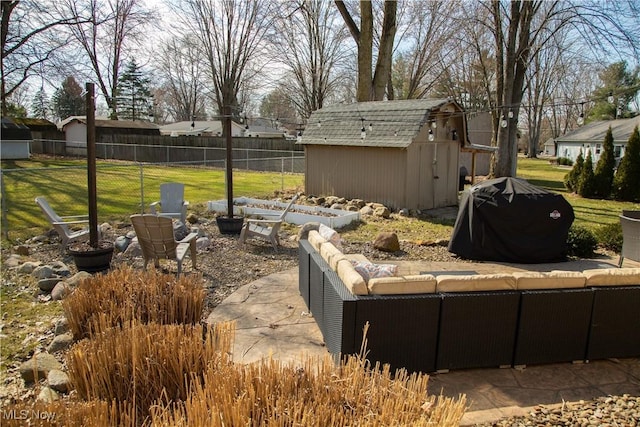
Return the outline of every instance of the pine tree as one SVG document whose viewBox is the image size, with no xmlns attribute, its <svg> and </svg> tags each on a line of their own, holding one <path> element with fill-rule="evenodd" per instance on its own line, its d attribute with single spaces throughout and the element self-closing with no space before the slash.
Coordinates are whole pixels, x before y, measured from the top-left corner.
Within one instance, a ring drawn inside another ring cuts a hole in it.
<svg viewBox="0 0 640 427">
<path fill-rule="evenodd" d="M 82 95 L 83 89 L 72 76 L 68 76 L 63 82 L 60 88 L 55 91 L 53 98 L 53 108 L 56 115 L 62 120 L 72 116 L 80 116 L 86 114 L 85 100 Z"/>
<path fill-rule="evenodd" d="M 564 184 L 567 189 L 572 192 L 577 192 L 579 179 L 583 169 L 584 161 L 582 150 L 580 150 L 579 154 L 570 172 L 566 174 L 564 180 Z"/>
<path fill-rule="evenodd" d="M 123 119 L 136 120 L 148 120 L 151 94 L 149 89 L 150 79 L 146 77 L 140 67 L 136 63 L 134 59 L 127 63 L 126 68 L 118 81 L 116 102 L 118 107 L 119 117 Z"/>
<path fill-rule="evenodd" d="M 581 196 L 585 198 L 593 198 L 595 191 L 595 178 L 593 170 L 593 164 L 590 151 L 587 151 L 587 155 L 580 175 L 578 184 L 577 193 Z"/>
<path fill-rule="evenodd" d="M 614 178 L 612 192 L 615 199 L 619 200 L 636 202 L 640 201 L 640 133 L 637 125 L 628 141 L 624 154 Z"/>
<path fill-rule="evenodd" d="M 44 119 L 48 119 L 50 116 L 50 104 L 49 99 L 44 88 L 40 88 L 35 94 L 31 104 L 31 113 L 32 117 Z"/>
<path fill-rule="evenodd" d="M 614 174 L 615 163 L 612 128 L 610 126 L 603 142 L 603 150 L 594 172 L 595 180 L 595 195 L 602 198 L 609 198 L 611 194 Z"/>
</svg>

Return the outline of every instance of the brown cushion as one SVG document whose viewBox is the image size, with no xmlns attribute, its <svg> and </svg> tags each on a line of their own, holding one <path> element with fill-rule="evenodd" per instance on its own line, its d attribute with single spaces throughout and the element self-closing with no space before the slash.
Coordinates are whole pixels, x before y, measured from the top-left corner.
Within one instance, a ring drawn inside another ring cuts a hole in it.
<svg viewBox="0 0 640 427">
<path fill-rule="evenodd" d="M 436 278 L 429 273 L 424 275 L 417 275 L 375 278 L 369 279 L 367 286 L 370 294 L 386 295 L 397 294 L 409 294 L 434 293 L 436 289 Z"/>
<path fill-rule="evenodd" d="M 436 292 L 462 292 L 477 291 L 500 290 L 511 290 L 516 289 L 516 281 L 512 274 L 486 274 L 464 275 L 441 275 L 437 276 L 437 283 Z"/>
<path fill-rule="evenodd" d="M 321 237 L 319 233 L 315 230 L 311 230 L 308 236 L 308 240 L 311 245 L 316 251 L 320 252 L 320 247 L 323 243 L 327 242 L 327 240 Z"/>
<path fill-rule="evenodd" d="M 612 286 L 635 285 L 640 285 L 640 268 L 611 268 L 607 269 L 595 269 L 585 270 L 583 273 L 586 279 L 586 286 Z"/>
<path fill-rule="evenodd" d="M 516 280 L 517 289 L 522 290 L 549 289 L 576 288 L 584 288 L 586 279 L 582 272 L 568 271 L 561 271 L 558 270 L 549 272 L 534 272 L 530 271 L 524 272 L 518 272 L 512 273 Z"/>
<path fill-rule="evenodd" d="M 353 267 L 350 261 L 346 259 L 343 259 L 337 262 L 337 273 L 339 277 L 352 294 L 357 295 L 366 295 L 368 292 L 366 283 L 362 277 Z"/>
</svg>

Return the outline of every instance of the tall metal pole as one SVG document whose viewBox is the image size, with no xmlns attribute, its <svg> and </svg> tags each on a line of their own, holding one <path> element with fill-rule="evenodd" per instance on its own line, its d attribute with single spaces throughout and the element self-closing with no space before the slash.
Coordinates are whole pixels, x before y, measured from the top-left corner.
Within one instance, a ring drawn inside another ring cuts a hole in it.
<svg viewBox="0 0 640 427">
<path fill-rule="evenodd" d="M 227 99 L 226 101 L 225 99 L 223 109 L 223 133 L 226 143 L 226 183 L 227 205 L 227 211 L 229 219 L 233 217 L 233 179 L 232 175 L 233 162 L 232 155 L 231 108 Z"/>
<path fill-rule="evenodd" d="M 96 248 L 98 245 L 98 239 L 97 198 L 96 169 L 96 154 L 95 115 L 94 83 L 86 83 L 86 113 L 87 121 L 86 125 L 87 131 L 87 173 L 88 195 L 88 207 L 90 234 L 90 246 Z"/>
</svg>

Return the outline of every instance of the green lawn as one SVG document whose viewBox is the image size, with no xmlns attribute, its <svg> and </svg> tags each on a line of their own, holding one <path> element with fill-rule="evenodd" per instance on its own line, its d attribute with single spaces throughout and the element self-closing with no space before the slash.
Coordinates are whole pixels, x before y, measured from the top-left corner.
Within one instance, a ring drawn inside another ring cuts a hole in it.
<svg viewBox="0 0 640 427">
<path fill-rule="evenodd" d="M 547 159 L 530 159 L 520 157 L 518 161 L 517 175 L 540 187 L 562 194 L 573 207 L 576 219 L 573 223 L 593 230 L 602 225 L 619 222 L 619 214 L 625 209 L 640 210 L 640 204 L 597 199 L 586 199 L 572 193 L 568 193 L 563 184 L 564 176 L 570 171 L 569 167 L 551 165 Z"/>
<path fill-rule="evenodd" d="M 6 199 L 5 207 L 6 223 L 10 239 L 32 235 L 49 227 L 43 215 L 35 203 L 34 198 L 41 195 L 46 197 L 53 208 L 59 215 L 82 215 L 87 213 L 87 187 L 86 162 L 80 161 L 38 159 L 21 161 L 2 161 L 3 189 Z M 129 215 L 140 212 L 142 206 L 148 207 L 151 202 L 158 200 L 160 184 L 164 182 L 181 182 L 185 184 L 185 197 L 190 203 L 190 210 L 205 211 L 207 201 L 226 198 L 225 175 L 224 169 L 151 165 L 140 165 L 121 162 L 97 162 L 98 222 L 125 220 Z M 246 196 L 270 199 L 277 190 L 302 190 L 305 177 L 301 174 L 288 174 L 235 170 L 233 176 L 234 197 Z"/>
</svg>

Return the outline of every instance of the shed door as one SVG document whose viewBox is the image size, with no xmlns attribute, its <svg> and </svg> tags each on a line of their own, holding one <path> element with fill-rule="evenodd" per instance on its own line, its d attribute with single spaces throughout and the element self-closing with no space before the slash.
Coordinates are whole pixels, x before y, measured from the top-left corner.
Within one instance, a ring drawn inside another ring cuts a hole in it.
<svg viewBox="0 0 640 427">
<path fill-rule="evenodd" d="M 452 148 L 458 147 L 454 144 L 437 142 L 420 146 L 419 205 L 419 209 L 431 209 L 455 204 L 455 197 L 457 194 L 457 182 L 455 178 L 458 174 L 456 169 L 457 159 L 452 156 Z"/>
</svg>

